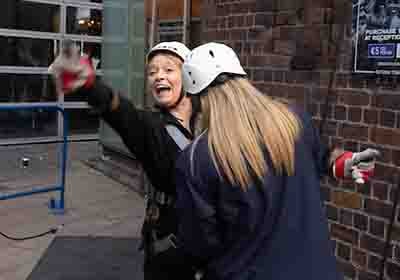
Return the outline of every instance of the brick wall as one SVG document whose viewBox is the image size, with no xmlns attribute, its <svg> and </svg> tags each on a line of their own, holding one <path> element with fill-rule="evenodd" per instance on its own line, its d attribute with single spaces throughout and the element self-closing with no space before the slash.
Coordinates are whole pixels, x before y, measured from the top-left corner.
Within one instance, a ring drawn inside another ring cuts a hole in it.
<svg viewBox="0 0 400 280">
<path fill-rule="evenodd" d="M 327 179 L 322 182 L 322 191 L 330 224 L 331 235 L 334 242 L 338 263 L 348 279 L 371 280 L 378 279 L 379 266 L 384 246 L 384 239 L 394 200 L 395 173 L 399 173 L 400 155 L 400 93 L 397 86 L 398 78 L 372 75 L 351 74 L 352 57 L 351 26 L 352 1 L 340 0 L 205 0 L 202 9 L 202 31 L 203 41 L 217 41 L 227 43 L 236 50 L 250 77 L 258 88 L 267 94 L 292 100 L 303 106 L 312 114 L 317 127 L 326 111 L 327 117 L 323 132 L 323 140 L 327 143 L 356 151 L 369 147 L 376 147 L 383 152 L 383 156 L 377 164 L 376 177 L 367 185 L 360 187 L 348 183 L 338 182 Z M 386 271 L 386 278 L 391 280 L 400 279 L 400 214 L 398 210 Z M 331 77 L 333 77 L 333 91 L 327 92 Z M 326 106 L 326 97 L 329 92 L 329 106 Z"/>
</svg>

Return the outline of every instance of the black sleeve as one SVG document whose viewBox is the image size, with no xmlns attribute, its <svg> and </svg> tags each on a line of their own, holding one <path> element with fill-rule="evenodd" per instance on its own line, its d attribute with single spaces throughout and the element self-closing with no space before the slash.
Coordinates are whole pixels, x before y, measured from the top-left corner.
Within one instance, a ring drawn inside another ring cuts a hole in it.
<svg viewBox="0 0 400 280">
<path fill-rule="evenodd" d="M 93 86 L 89 89 L 84 90 L 87 97 L 88 104 L 92 106 L 99 113 L 103 120 L 113 128 L 120 136 L 127 147 L 140 161 L 145 156 L 146 135 L 148 132 L 150 123 L 148 118 L 146 112 L 137 109 L 132 103 L 122 96 L 120 94 L 120 103 L 118 108 L 112 111 L 111 110 L 111 103 L 113 98 L 113 94 L 119 94 L 113 92 L 113 89 L 100 80 L 96 80 Z"/>
</svg>

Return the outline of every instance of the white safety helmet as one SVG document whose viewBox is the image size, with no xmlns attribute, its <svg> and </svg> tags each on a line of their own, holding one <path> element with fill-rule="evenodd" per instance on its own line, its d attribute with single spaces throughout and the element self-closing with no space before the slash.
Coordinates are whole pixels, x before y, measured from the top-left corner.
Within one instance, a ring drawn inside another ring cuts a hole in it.
<svg viewBox="0 0 400 280">
<path fill-rule="evenodd" d="M 170 41 L 172 42 L 162 42 L 156 45 L 148 52 L 147 57 L 147 61 L 148 61 L 158 52 L 163 52 L 161 51 L 170 52 L 176 55 L 182 59 L 182 61 L 184 61 L 186 57 L 190 52 L 190 50 L 182 43 L 174 41 Z"/>
<path fill-rule="evenodd" d="M 229 47 L 223 44 L 217 43 L 206 43 L 192 50 L 192 51 L 187 57 L 183 65 L 183 87 L 186 92 L 194 95 L 198 94 L 213 82 L 220 74 L 224 73 L 231 74 L 246 75 L 246 73 L 242 67 L 236 53 Z"/>
</svg>

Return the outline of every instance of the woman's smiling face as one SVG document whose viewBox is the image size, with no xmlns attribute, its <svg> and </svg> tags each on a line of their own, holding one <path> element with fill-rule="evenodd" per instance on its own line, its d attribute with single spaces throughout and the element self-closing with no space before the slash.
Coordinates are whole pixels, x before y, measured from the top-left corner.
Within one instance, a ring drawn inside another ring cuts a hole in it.
<svg viewBox="0 0 400 280">
<path fill-rule="evenodd" d="M 182 80 L 181 75 L 182 61 L 178 58 L 176 56 L 164 53 L 160 53 L 151 58 L 147 66 L 147 79 L 149 90 L 153 96 L 156 102 L 159 106 L 164 108 L 168 108 L 176 104 L 180 97 L 182 89 Z"/>
</svg>

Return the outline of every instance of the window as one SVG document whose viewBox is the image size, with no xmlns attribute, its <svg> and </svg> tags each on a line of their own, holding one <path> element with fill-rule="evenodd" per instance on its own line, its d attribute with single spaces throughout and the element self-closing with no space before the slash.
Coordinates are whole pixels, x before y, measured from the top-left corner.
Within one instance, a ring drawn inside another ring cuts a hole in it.
<svg viewBox="0 0 400 280">
<path fill-rule="evenodd" d="M 0 36 L 0 49 L 2 50 L 0 53 L 0 66 L 16 66 L 39 67 L 48 67 L 54 59 L 54 49 L 56 44 L 55 40 L 38 39 L 26 38 L 20 38 Z"/>
<path fill-rule="evenodd" d="M 97 36 L 102 36 L 102 11 L 97 9 L 93 9 L 82 7 L 67 7 L 67 23 L 66 30 L 68 34 L 75 34 Z"/>
<path fill-rule="evenodd" d="M 0 102 L 10 102 L 14 103 L 19 102 L 54 102 L 58 99 L 55 93 L 55 87 L 52 79 L 49 75 L 37 74 L 6 74 L 2 73 L 0 76 L 0 88 L 2 89 L 2 93 L 0 96 Z"/>
<path fill-rule="evenodd" d="M 47 68 L 54 60 L 59 51 L 61 40 L 65 38 L 71 39 L 79 45 L 84 53 L 89 54 L 98 70 L 102 68 L 102 37 L 103 23 L 102 18 L 103 0 L 1 0 L 0 21 L 0 86 L 2 90 L 0 97 L 0 103 L 52 103 L 68 108 L 70 124 L 69 134 L 82 134 L 86 137 L 92 137 L 91 134 L 97 134 L 99 126 L 99 116 L 86 104 L 87 96 L 71 95 L 61 97 L 57 96 L 56 90 L 53 79 L 47 74 Z M 56 112 L 47 112 L 46 110 L 24 111 L 0 111 L 0 141 L 6 139 L 17 138 L 23 143 L 26 138 L 47 137 L 55 137 L 60 136 L 60 126 L 62 116 Z"/>
<path fill-rule="evenodd" d="M 52 112 L 40 109 L 36 110 L 1 111 L 0 112 L 0 139 L 21 138 L 46 137 L 57 136 L 57 120 L 58 116 L 57 112 Z"/>
<path fill-rule="evenodd" d="M 51 4 L 31 2 L 30 1 L 2 0 L 2 4 L 0 14 L 1 18 L 0 23 L 0 28 L 14 29 L 47 32 L 59 32 L 60 28 L 60 6 Z"/>
<path fill-rule="evenodd" d="M 82 109 L 67 109 L 69 124 L 69 135 L 80 134 L 93 134 L 98 133 L 99 125 L 99 119 L 98 114 L 93 109 L 89 108 Z"/>
</svg>

